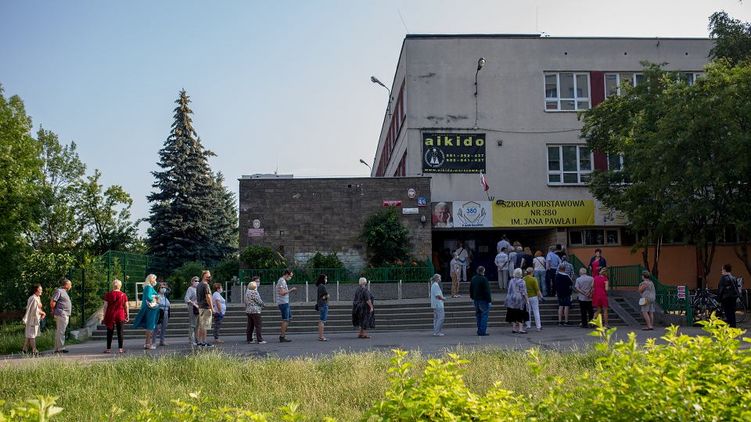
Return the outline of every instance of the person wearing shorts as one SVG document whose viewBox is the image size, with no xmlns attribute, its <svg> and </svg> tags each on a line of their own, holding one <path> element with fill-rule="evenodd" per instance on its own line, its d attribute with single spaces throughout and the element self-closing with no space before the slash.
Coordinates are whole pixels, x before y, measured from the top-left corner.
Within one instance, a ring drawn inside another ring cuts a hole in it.
<svg viewBox="0 0 751 422">
<path fill-rule="evenodd" d="M 279 340 L 283 343 L 292 341 L 286 338 L 286 333 L 291 316 L 291 310 L 289 302 L 289 293 L 295 291 L 297 287 L 288 288 L 287 282 L 294 276 L 291 270 L 287 269 L 279 279 L 276 286 L 276 302 L 279 308 L 281 315 L 281 320 L 280 335 Z"/>
<path fill-rule="evenodd" d="M 328 280 L 326 274 L 320 274 L 316 282 L 317 290 L 317 295 L 316 308 L 319 312 L 318 333 L 319 336 L 318 341 L 329 341 L 324 335 L 324 329 L 328 316 L 329 305 L 328 304 L 329 295 L 327 291 L 326 286 Z"/>
</svg>

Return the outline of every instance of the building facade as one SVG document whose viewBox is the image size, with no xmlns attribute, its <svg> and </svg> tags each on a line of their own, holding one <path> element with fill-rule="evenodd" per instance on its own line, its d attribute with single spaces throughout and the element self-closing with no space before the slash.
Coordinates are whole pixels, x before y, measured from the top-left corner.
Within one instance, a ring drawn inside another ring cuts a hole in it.
<svg viewBox="0 0 751 422">
<path fill-rule="evenodd" d="M 413 257 L 421 261 L 430 257 L 431 245 L 430 209 L 430 179 L 426 177 L 374 178 L 367 177 L 345 178 L 295 178 L 291 176 L 265 175 L 242 176 L 239 182 L 239 215 L 240 251 L 250 245 L 260 245 L 270 247 L 281 253 L 292 266 L 303 266 L 317 252 L 325 254 L 335 253 L 349 269 L 361 269 L 367 265 L 367 250 L 361 237 L 364 222 L 367 218 L 385 207 L 395 207 L 399 213 L 402 224 L 409 230 Z"/>
<path fill-rule="evenodd" d="M 595 247 L 616 248 L 623 261 L 640 262 L 639 258 L 620 253 L 634 242 L 621 216 L 597 203 L 586 186 L 592 171 L 622 166 L 622 157 L 610 157 L 588 149 L 580 134 L 582 124 L 578 113 L 599 105 L 608 95 L 617 95 L 623 83 L 639 84 L 643 62 L 664 64 L 666 70 L 680 72 L 690 83 L 701 74 L 713 42 L 708 39 L 643 38 L 558 38 L 527 35 L 409 35 L 404 40 L 394 76 L 390 103 L 387 109 L 374 158 L 372 176 L 429 176 L 432 196 L 432 250 L 441 262 L 461 239 L 474 253 L 474 264 L 492 265 L 497 243 L 503 234 L 537 250 L 557 243 L 576 252 L 584 261 Z"/>
</svg>

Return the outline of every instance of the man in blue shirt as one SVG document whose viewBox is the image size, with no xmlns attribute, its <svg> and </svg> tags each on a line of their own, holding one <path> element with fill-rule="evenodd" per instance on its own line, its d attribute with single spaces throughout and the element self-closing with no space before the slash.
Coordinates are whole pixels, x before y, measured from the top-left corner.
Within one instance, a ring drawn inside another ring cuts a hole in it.
<svg viewBox="0 0 751 422">
<path fill-rule="evenodd" d="M 546 258 L 546 280 L 545 278 L 546 290 L 550 296 L 553 296 L 553 284 L 555 277 L 556 272 L 561 262 L 560 258 L 555 252 L 555 247 L 550 245 Z"/>
</svg>

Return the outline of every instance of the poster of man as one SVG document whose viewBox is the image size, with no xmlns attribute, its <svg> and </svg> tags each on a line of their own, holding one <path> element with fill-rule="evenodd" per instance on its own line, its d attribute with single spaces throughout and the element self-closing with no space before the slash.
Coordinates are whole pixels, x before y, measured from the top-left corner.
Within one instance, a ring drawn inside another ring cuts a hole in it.
<svg viewBox="0 0 751 422">
<path fill-rule="evenodd" d="M 432 220 L 432 226 L 435 228 L 453 228 L 452 202 L 438 202 L 433 205 Z"/>
</svg>

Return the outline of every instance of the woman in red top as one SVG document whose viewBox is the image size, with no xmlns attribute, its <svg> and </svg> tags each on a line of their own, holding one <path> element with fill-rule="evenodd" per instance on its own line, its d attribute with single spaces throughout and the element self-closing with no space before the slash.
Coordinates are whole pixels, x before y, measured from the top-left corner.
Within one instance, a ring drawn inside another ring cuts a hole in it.
<svg viewBox="0 0 751 422">
<path fill-rule="evenodd" d="M 112 283 L 113 290 L 104 295 L 104 315 L 103 322 L 107 329 L 107 347 L 104 353 L 111 353 L 111 346 L 115 327 L 117 330 L 119 353 L 123 353 L 123 335 L 122 330 L 123 322 L 128 322 L 129 318 L 128 297 L 121 291 L 122 283 L 119 279 L 115 279 Z"/>
<path fill-rule="evenodd" d="M 592 306 L 596 309 L 595 320 L 599 314 L 602 316 L 602 322 L 605 327 L 608 327 L 608 300 L 607 295 L 608 283 L 608 279 L 606 275 L 607 268 L 601 268 L 598 275 L 594 276 L 592 299 Z"/>
</svg>

